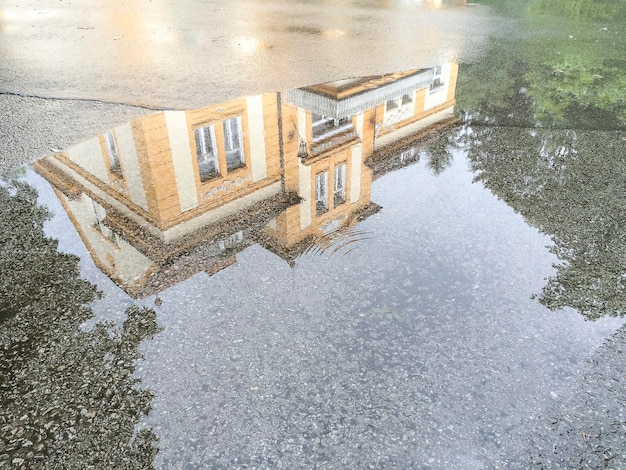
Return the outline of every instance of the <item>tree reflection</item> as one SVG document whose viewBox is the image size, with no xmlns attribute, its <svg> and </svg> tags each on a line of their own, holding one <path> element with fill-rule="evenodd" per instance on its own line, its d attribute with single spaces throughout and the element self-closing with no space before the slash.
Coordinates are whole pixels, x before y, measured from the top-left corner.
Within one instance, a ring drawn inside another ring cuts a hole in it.
<svg viewBox="0 0 626 470">
<path fill-rule="evenodd" d="M 517 14 L 521 14 L 527 12 L 537 15 L 547 15 L 558 16 L 565 19 L 574 20 L 589 20 L 623 18 L 626 13 L 626 3 L 622 0 L 578 0 L 574 2 L 570 0 L 477 0 L 476 3 L 488 5 L 500 13 Z"/>
<path fill-rule="evenodd" d="M 451 138 L 451 134 L 447 132 L 440 135 L 431 143 L 426 147 L 425 152 L 428 156 L 427 166 L 435 176 L 439 175 L 451 165 L 453 160 L 453 155 L 450 150 Z"/>
<path fill-rule="evenodd" d="M 530 0 L 528 3 L 528 9 L 535 14 L 550 14 L 574 20 L 594 20 L 623 18 L 626 13 L 626 3 L 622 0 L 580 0 L 573 2 L 570 0 Z"/>
<path fill-rule="evenodd" d="M 24 183 L 16 182 L 0 187 L 0 283 L 0 396 L 0 466 L 9 465 L 19 468 L 150 468 L 156 451 L 153 444 L 157 437 L 150 429 L 134 434 L 136 423 L 149 411 L 151 392 L 135 388 L 138 381 L 132 378 L 139 344 L 158 331 L 155 311 L 131 307 L 126 312 L 127 318 L 120 330 L 108 324 L 100 324 L 88 332 L 80 331 L 80 325 L 93 314 L 85 305 L 98 296 L 94 286 L 79 278 L 78 259 L 70 255 L 57 253 L 57 242 L 44 237 L 43 225 L 48 216 L 47 211 L 36 203 L 36 192 Z"/>
<path fill-rule="evenodd" d="M 623 182 L 626 150 L 623 134 L 612 130 L 626 127 L 626 104 L 623 91 L 626 86 L 623 54 L 626 38 L 621 22 L 626 12 L 626 3 L 606 0 L 556 1 L 536 0 L 495 2 L 491 0 L 480 0 L 524 23 L 523 35 L 499 39 L 481 62 L 461 68 L 457 90 L 457 108 L 464 116 L 467 124 L 457 143 L 467 149 L 478 179 L 554 241 L 552 249 L 560 261 L 538 299 L 551 310 L 572 306 L 590 320 L 606 315 L 623 316 L 625 312 L 626 250 L 625 230 L 626 206 L 626 189 Z"/>
<path fill-rule="evenodd" d="M 542 304 L 553 310 L 571 306 L 589 319 L 596 319 L 604 315 L 623 316 L 626 312 L 626 187 L 622 175 L 626 174 L 626 143 L 621 132 L 604 132 L 540 130 L 536 131 L 518 128 L 477 127 L 464 134 L 472 136 L 465 143 L 476 178 L 534 225 L 552 238 L 554 245 L 551 249 L 561 261 L 555 266 L 556 274 L 550 277 L 538 298 Z"/>
<path fill-rule="evenodd" d="M 558 1 L 534 0 L 497 2 L 481 0 L 486 3 L 516 17 L 523 22 L 523 35 L 502 38 L 495 42 L 481 63 L 465 67 L 459 77 L 457 101 L 458 108 L 479 121 L 487 116 L 502 125 L 525 125 L 566 128 L 624 128 L 626 124 L 626 103 L 623 91 L 626 87 L 626 78 L 623 71 L 626 64 L 622 52 L 626 46 L 626 33 L 622 25 L 626 9 L 626 2 L 604 0 Z"/>
</svg>

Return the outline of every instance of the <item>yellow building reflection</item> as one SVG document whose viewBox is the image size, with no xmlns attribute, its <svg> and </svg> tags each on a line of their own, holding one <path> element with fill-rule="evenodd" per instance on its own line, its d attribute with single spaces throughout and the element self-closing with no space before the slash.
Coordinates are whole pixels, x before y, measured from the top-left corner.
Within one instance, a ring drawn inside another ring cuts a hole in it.
<svg viewBox="0 0 626 470">
<path fill-rule="evenodd" d="M 386 75 L 343 80 L 282 92 L 248 97 L 197 110 L 161 112 L 126 123 L 35 164 L 35 169 L 50 182 L 97 266 L 133 298 L 150 296 L 201 271 L 212 274 L 235 262 L 237 253 L 256 242 L 293 265 L 297 257 L 314 243 L 322 243 L 329 234 L 345 229 L 380 209 L 370 198 L 372 178 L 385 171 L 382 163 L 398 158 L 393 147 L 452 120 L 457 66 L 449 63 L 430 68 Z"/>
</svg>

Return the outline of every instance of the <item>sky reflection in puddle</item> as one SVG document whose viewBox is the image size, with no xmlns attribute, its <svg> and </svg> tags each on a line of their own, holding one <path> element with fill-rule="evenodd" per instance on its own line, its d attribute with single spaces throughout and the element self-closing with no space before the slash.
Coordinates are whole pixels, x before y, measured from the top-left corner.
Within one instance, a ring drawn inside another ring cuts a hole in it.
<svg viewBox="0 0 626 470">
<path fill-rule="evenodd" d="M 106 318 L 122 320 L 124 308 L 135 303 L 155 309 L 160 332 L 140 345 L 141 359 L 135 372 L 143 387 L 155 392 L 150 413 L 142 422 L 159 437 L 156 465 L 165 468 L 261 466 L 290 468 L 320 465 L 351 467 L 401 465 L 405 467 L 482 468 L 497 459 L 510 459 L 533 428 L 528 424 L 556 401 L 566 399 L 581 362 L 623 322 L 607 318 L 588 323 L 572 308 L 553 313 L 532 297 L 541 293 L 557 259 L 548 249 L 555 244 L 526 221 L 540 222 L 509 194 L 497 192 L 507 168 L 489 163 L 503 146 L 487 147 L 488 142 L 526 142 L 523 150 L 548 148 L 545 138 L 563 139 L 557 132 L 543 137 L 533 130 L 488 129 L 460 125 L 452 113 L 457 65 L 449 64 L 379 77 L 343 80 L 280 93 L 268 93 L 188 112 L 169 111 L 138 119 L 35 164 L 35 169 L 53 184 L 54 193 L 38 175 L 27 176 L 57 215 L 46 227 L 48 235 L 60 239 L 60 250 L 73 252 L 78 246 L 84 276 L 106 293 L 92 305 L 98 321 Z M 616 133 L 601 138 L 608 150 L 622 144 Z M 585 154 L 590 146 L 583 134 L 575 145 Z M 568 157 L 558 148 L 547 156 Z"/>
</svg>

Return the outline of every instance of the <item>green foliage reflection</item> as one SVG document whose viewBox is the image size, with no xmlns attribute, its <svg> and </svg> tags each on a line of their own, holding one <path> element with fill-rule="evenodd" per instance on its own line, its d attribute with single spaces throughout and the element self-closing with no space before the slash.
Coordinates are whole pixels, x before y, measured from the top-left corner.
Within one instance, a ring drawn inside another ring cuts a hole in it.
<svg viewBox="0 0 626 470">
<path fill-rule="evenodd" d="M 528 11 L 533 14 L 551 15 L 572 20 L 603 20 L 624 18 L 626 14 L 626 3 L 622 0 L 533 0 L 528 3 Z"/>
<path fill-rule="evenodd" d="M 622 27 L 626 14 L 626 1 L 585 0 L 571 1 L 554 1 L 534 0 L 525 2 L 487 2 L 518 19 L 517 29 L 508 36 L 494 41 L 490 50 L 480 63 L 461 67 L 457 97 L 457 109 L 474 118 L 483 119 L 487 116 L 503 125 L 527 125 L 564 128 L 593 128 L 612 129 L 626 127 L 625 75 L 626 61 L 622 53 L 626 48 L 626 30 Z"/>
</svg>

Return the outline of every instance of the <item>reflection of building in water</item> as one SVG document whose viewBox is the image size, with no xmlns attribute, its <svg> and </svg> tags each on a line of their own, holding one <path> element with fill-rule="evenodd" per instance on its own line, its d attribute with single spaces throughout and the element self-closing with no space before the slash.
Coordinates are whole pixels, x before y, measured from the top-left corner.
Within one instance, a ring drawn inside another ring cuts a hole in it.
<svg viewBox="0 0 626 470">
<path fill-rule="evenodd" d="M 276 119 L 277 94 L 265 94 L 194 111 L 166 111 L 132 121 L 36 164 L 36 168 L 60 191 L 59 196 L 97 265 L 132 295 L 149 294 L 148 286 L 155 283 L 155 273 L 175 272 L 188 276 L 199 270 L 212 272 L 235 252 L 248 244 L 250 228 L 265 222 L 288 204 L 282 186 Z M 203 251 L 194 258 L 187 256 L 192 249 Z M 186 262 L 183 269 L 174 262 Z"/>
<path fill-rule="evenodd" d="M 314 242 L 324 243 L 328 233 L 353 225 L 357 221 L 377 211 L 379 207 L 370 200 L 372 169 L 366 165 L 372 155 L 387 155 L 383 150 L 435 124 L 453 119 L 454 97 L 458 65 L 446 64 L 432 68 L 378 76 L 343 80 L 292 90 L 283 94 L 281 111 L 282 117 L 285 183 L 286 189 L 296 193 L 303 199 L 300 204 L 289 208 L 269 224 L 258 237 L 261 244 L 291 262 Z"/>
<path fill-rule="evenodd" d="M 380 208 L 369 200 L 373 171 L 364 163 L 395 142 L 452 116 L 457 67 L 452 63 L 433 68 L 367 78 L 342 80 L 281 93 L 270 93 L 241 99 L 198 110 L 162 112 L 126 123 L 34 165 L 51 183 L 97 265 L 132 296 L 144 297 L 201 271 L 212 274 L 235 261 L 235 254 L 256 241 L 290 262 L 313 243 L 321 243 L 328 234 L 352 225 Z"/>
</svg>

